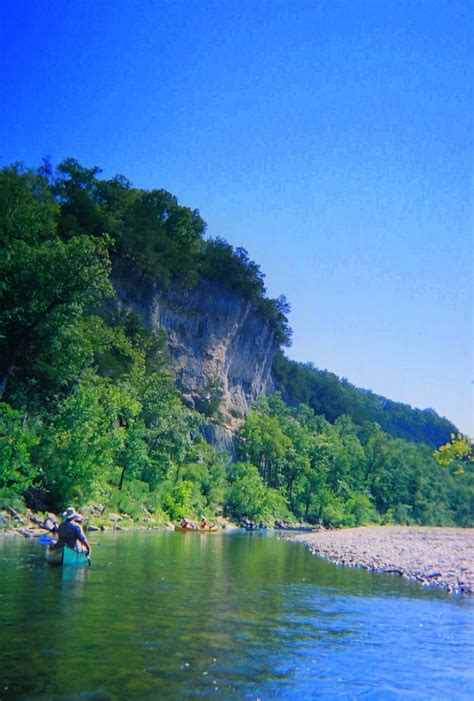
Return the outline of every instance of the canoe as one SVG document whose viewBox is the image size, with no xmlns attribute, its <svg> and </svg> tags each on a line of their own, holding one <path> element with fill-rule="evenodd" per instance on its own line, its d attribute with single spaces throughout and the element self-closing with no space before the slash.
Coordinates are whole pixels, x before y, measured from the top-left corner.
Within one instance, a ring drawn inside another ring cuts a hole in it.
<svg viewBox="0 0 474 701">
<path fill-rule="evenodd" d="M 49 544 L 46 550 L 46 560 L 52 564 L 61 565 L 81 565 L 90 564 L 90 559 L 84 552 L 80 552 L 65 546 L 61 548 L 51 548 Z"/>
<path fill-rule="evenodd" d="M 184 528 L 180 526 L 176 526 L 174 527 L 175 531 L 189 533 L 187 532 L 201 533 L 216 532 L 218 531 L 218 527 L 219 526 L 215 525 L 207 528 Z"/>
</svg>

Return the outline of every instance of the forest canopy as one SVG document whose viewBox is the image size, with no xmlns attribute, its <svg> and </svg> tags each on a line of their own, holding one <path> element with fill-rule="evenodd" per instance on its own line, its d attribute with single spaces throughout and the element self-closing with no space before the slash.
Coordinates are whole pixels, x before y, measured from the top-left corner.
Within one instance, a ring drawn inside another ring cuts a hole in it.
<svg viewBox="0 0 474 701">
<path fill-rule="evenodd" d="M 152 279 L 162 288 L 175 284 L 189 290 L 202 276 L 222 283 L 253 305 L 271 327 L 280 349 L 291 341 L 286 298 L 268 299 L 262 271 L 243 248 L 234 248 L 221 238 L 205 240 L 206 225 L 197 210 L 180 205 L 175 196 L 161 189 L 135 189 L 124 176 L 101 180 L 99 168 L 84 168 L 74 159 L 66 159 L 55 169 L 47 162 L 35 170 L 18 164 L 0 169 L 0 507 L 23 500 L 36 509 L 60 509 L 73 501 L 79 506 L 95 500 L 138 520 L 151 517 L 176 520 L 185 515 L 202 513 L 273 522 L 277 519 L 319 521 L 334 526 L 389 522 L 470 525 L 472 521 L 473 465 L 465 460 L 461 470 L 456 447 L 433 454 L 457 430 L 433 412 L 421 412 L 360 390 L 332 374 L 287 360 L 279 351 L 272 369 L 282 394 L 261 397 L 243 421 L 236 440 L 234 460 L 205 441 L 207 417 L 184 405 L 168 358 L 166 333 L 149 331 L 136 314 L 119 311 L 111 302 L 115 294 L 111 276 L 113 260 L 119 257 L 131 269 L 134 285 Z"/>
<path fill-rule="evenodd" d="M 451 434 L 458 431 L 448 419 L 440 417 L 433 409 L 420 410 L 376 394 L 368 390 L 357 388 L 345 379 L 341 379 L 334 373 L 316 368 L 312 363 L 301 363 L 289 360 L 281 351 L 275 355 L 273 367 L 276 384 L 290 404 L 306 403 L 317 413 L 323 414 L 332 423 L 339 417 L 348 414 L 357 425 L 367 421 L 377 422 L 383 430 L 392 435 L 410 441 L 419 441 L 435 448 L 449 440 Z"/>
</svg>

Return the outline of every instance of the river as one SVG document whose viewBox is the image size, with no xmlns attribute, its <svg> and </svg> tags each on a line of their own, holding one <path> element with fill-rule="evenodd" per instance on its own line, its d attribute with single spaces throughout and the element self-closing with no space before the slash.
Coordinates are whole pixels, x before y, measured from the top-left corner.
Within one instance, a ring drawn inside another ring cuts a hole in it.
<svg viewBox="0 0 474 701">
<path fill-rule="evenodd" d="M 367 700 L 415 699 L 472 700 L 474 692 L 472 676 L 474 616 L 474 600 L 424 588 L 396 577 L 337 567 L 311 555 L 304 546 L 285 541 L 274 535 L 239 533 L 206 534 L 157 532 L 100 533 L 93 551 L 93 567 L 58 568 L 45 563 L 41 544 L 12 537 L 0 538 L 0 701 L 146 700 L 161 701 L 185 699 L 264 700 L 362 699 Z"/>
</svg>

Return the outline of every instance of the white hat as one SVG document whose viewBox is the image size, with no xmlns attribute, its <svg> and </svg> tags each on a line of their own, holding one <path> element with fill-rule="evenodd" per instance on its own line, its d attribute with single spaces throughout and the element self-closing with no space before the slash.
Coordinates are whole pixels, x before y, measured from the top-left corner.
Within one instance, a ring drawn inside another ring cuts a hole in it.
<svg viewBox="0 0 474 701">
<path fill-rule="evenodd" d="M 71 506 L 66 509 L 66 511 L 62 513 L 62 518 L 66 520 L 70 520 L 73 519 L 78 520 L 82 520 L 82 515 L 77 512 L 76 511 L 74 507 Z"/>
</svg>

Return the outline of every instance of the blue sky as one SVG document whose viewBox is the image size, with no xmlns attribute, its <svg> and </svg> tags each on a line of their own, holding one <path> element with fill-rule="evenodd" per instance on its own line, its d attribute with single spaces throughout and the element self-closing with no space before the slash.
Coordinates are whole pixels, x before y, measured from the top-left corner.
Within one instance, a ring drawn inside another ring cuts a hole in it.
<svg viewBox="0 0 474 701">
<path fill-rule="evenodd" d="M 46 154 L 55 162 L 72 155 L 85 165 L 101 165 L 106 176 L 123 172 L 137 187 L 163 187 L 174 193 L 181 203 L 199 209 L 208 226 L 208 234 L 245 247 L 264 272 L 270 296 L 286 295 L 292 307 L 290 321 L 295 336 L 288 356 L 330 370 L 358 385 L 420 408 L 431 407 L 474 436 L 472 397 L 473 321 L 472 303 L 473 157 L 472 128 L 472 4 L 468 2 L 288 0 L 153 1 L 3 2 L 0 24 L 0 164 L 20 160 L 36 166 Z"/>
</svg>

